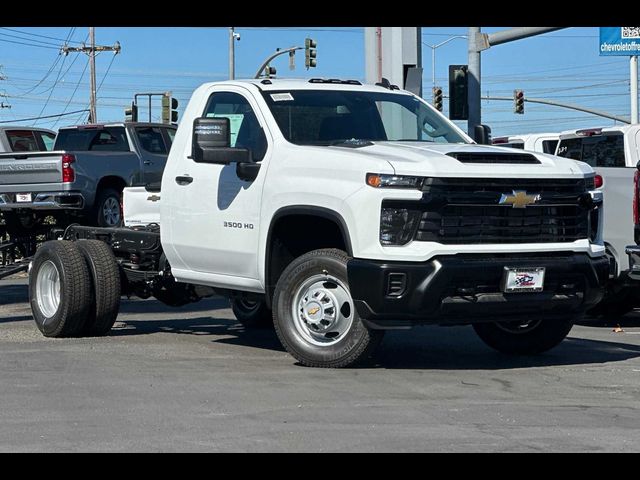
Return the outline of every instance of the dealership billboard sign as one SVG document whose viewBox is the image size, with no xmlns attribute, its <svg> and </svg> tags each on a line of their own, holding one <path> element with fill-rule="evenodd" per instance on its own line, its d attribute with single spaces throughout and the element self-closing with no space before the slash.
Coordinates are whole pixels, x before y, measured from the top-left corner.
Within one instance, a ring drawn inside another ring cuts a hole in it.
<svg viewBox="0 0 640 480">
<path fill-rule="evenodd" d="M 600 49 L 599 47 L 600 56 L 625 56 L 640 55 L 640 27 L 600 27 Z"/>
</svg>

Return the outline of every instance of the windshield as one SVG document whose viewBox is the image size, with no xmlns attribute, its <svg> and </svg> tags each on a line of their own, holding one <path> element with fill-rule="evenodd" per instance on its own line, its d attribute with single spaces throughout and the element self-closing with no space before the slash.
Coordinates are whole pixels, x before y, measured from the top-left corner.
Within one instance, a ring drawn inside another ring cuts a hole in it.
<svg viewBox="0 0 640 480">
<path fill-rule="evenodd" d="M 287 140 L 297 145 L 334 145 L 353 140 L 384 141 L 413 141 L 433 143 L 470 143 L 446 120 L 412 95 L 377 92 L 323 90 L 295 90 L 293 91 L 266 91 L 263 95 L 282 133 Z"/>
</svg>

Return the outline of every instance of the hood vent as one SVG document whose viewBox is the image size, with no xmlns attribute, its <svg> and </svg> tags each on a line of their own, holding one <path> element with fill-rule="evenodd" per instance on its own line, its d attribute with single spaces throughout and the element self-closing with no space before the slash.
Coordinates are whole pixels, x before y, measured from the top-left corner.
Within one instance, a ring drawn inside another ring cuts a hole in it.
<svg viewBox="0 0 640 480">
<path fill-rule="evenodd" d="M 480 152 L 476 153 L 462 152 L 451 152 L 446 154 L 463 163 L 494 164 L 538 164 L 542 163 L 532 154 L 515 153 L 491 152 Z"/>
</svg>

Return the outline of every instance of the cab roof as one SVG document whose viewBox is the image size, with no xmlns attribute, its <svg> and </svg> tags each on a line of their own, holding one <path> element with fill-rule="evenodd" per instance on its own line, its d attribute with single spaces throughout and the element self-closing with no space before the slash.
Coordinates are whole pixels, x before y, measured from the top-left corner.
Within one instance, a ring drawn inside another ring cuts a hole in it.
<svg viewBox="0 0 640 480">
<path fill-rule="evenodd" d="M 388 88 L 379 85 L 367 84 L 362 84 L 359 80 L 345 79 L 331 79 L 317 78 L 293 79 L 289 78 L 285 79 L 269 78 L 271 79 L 243 79 L 229 80 L 217 82 L 210 82 L 204 85 L 230 85 L 241 86 L 254 85 L 258 88 L 263 91 L 300 90 L 346 90 L 361 91 L 409 93 L 394 86 Z"/>
</svg>

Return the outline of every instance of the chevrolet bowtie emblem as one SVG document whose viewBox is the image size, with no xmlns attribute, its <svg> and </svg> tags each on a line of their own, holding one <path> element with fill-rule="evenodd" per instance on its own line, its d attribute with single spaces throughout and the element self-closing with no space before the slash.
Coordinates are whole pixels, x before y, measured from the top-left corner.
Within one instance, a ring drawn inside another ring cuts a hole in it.
<svg viewBox="0 0 640 480">
<path fill-rule="evenodd" d="M 541 196 L 540 194 L 529 194 L 525 191 L 519 191 L 513 190 L 513 195 L 506 194 L 502 194 L 498 204 L 503 205 L 511 205 L 515 208 L 524 208 L 529 205 L 535 204 L 536 202 L 540 200 Z"/>
<path fill-rule="evenodd" d="M 315 315 L 320 309 L 319 307 L 313 307 L 308 310 L 308 314 L 311 315 Z"/>
<path fill-rule="evenodd" d="M 157 195 L 152 195 L 148 197 L 147 196 L 147 200 L 153 202 L 159 201 L 161 197 Z"/>
</svg>

